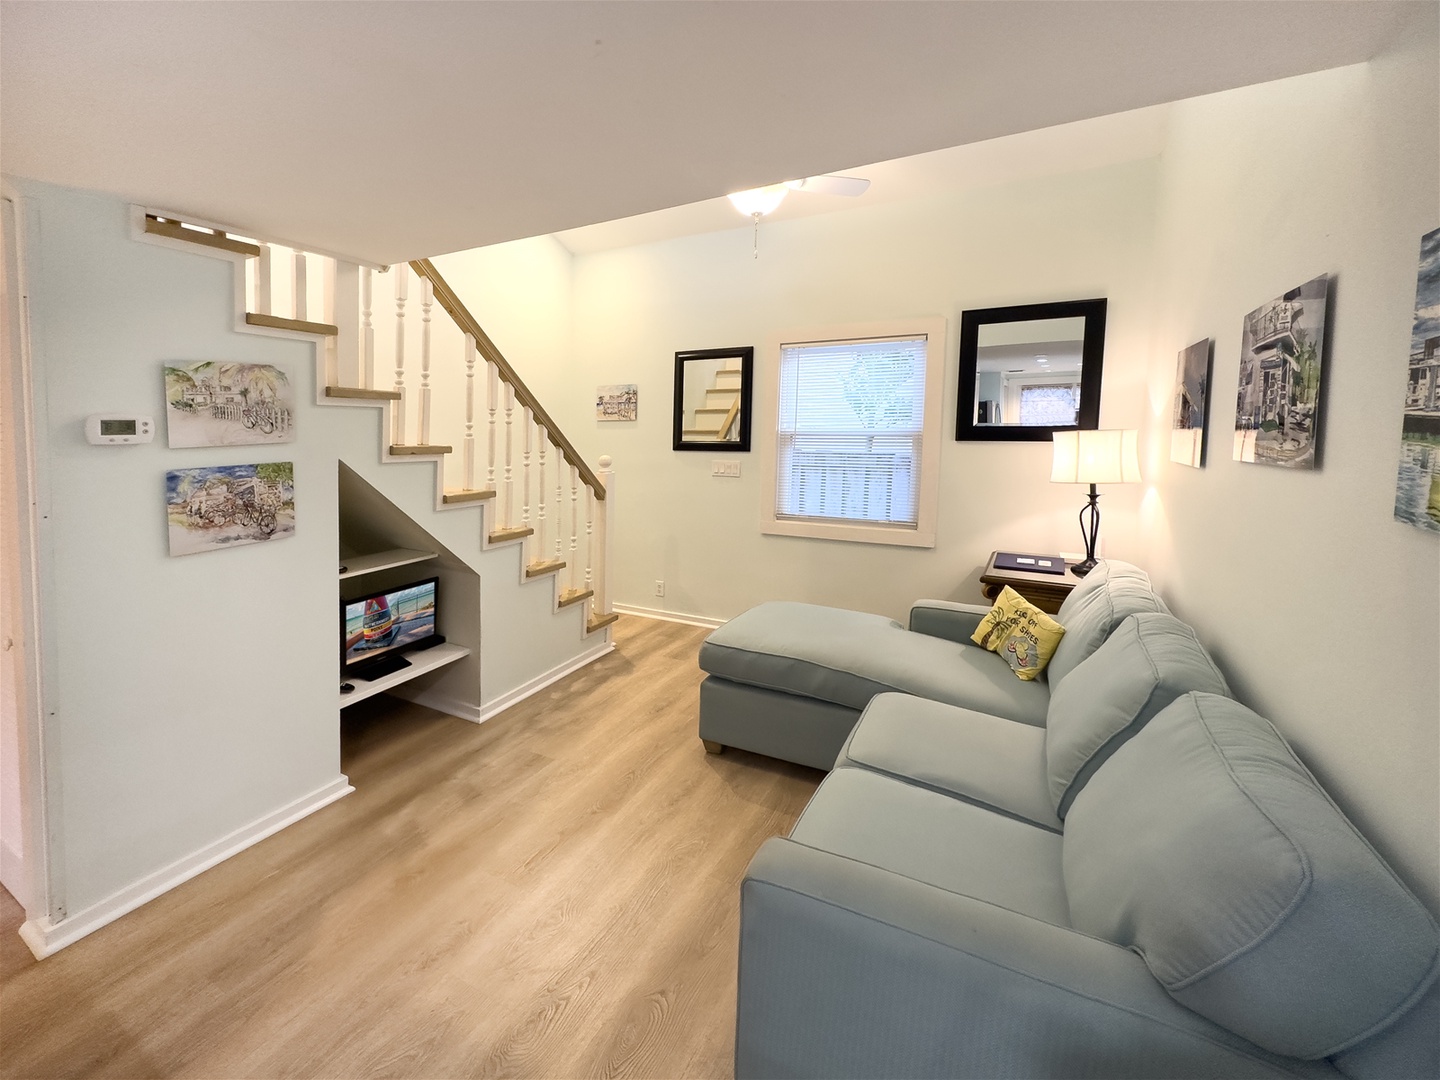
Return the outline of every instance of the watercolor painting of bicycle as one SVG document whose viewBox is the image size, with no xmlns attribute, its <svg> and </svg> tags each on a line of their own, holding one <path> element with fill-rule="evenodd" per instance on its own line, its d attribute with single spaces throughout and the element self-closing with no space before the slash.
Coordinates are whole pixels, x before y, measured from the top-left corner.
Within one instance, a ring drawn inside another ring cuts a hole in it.
<svg viewBox="0 0 1440 1080">
<path fill-rule="evenodd" d="M 291 383 L 283 370 L 269 365 L 207 361 L 181 366 L 165 366 L 165 380 L 168 447 L 175 448 L 280 443 L 294 440 L 294 401 Z"/>
</svg>

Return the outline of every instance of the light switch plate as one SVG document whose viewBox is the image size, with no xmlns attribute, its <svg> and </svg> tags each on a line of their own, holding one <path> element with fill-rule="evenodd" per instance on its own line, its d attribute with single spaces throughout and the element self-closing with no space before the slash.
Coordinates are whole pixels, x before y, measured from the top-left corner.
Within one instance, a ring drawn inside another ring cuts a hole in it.
<svg viewBox="0 0 1440 1080">
<path fill-rule="evenodd" d="M 716 460 L 712 462 L 712 475 L 737 478 L 741 476 L 740 462 L 736 461 L 730 461 Z"/>
</svg>

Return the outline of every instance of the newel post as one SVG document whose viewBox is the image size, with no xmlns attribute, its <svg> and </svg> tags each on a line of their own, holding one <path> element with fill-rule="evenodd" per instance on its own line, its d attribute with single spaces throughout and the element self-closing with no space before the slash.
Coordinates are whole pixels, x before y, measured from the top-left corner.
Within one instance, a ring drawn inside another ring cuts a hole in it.
<svg viewBox="0 0 1440 1080">
<path fill-rule="evenodd" d="M 605 498 L 599 503 L 596 525 L 596 546 L 598 566 L 594 584 L 595 591 L 594 608 L 597 615 L 603 616 L 611 613 L 609 540 L 612 534 L 615 502 L 615 475 L 612 467 L 613 459 L 608 455 L 603 455 L 598 458 L 596 474 L 604 487 Z"/>
</svg>

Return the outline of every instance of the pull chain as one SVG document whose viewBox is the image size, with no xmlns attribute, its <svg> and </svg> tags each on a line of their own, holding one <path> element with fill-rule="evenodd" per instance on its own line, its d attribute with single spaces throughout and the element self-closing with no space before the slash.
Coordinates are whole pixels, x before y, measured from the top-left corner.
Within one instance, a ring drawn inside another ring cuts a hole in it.
<svg viewBox="0 0 1440 1080">
<path fill-rule="evenodd" d="M 754 228 L 753 245 L 753 258 L 758 260 L 758 226 L 762 215 L 758 212 L 751 214 Z"/>
</svg>

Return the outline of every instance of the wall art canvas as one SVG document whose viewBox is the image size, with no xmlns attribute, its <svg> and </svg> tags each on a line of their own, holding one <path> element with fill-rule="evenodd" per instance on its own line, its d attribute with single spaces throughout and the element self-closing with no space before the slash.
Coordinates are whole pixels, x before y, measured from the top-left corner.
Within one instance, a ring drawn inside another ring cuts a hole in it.
<svg viewBox="0 0 1440 1080">
<path fill-rule="evenodd" d="M 1425 235 L 1421 240 L 1415 308 L 1402 425 L 1401 453 L 1394 518 L 1428 531 L 1440 532 L 1440 228 Z"/>
<path fill-rule="evenodd" d="M 596 412 L 597 421 L 635 421 L 638 417 L 638 386 L 634 384 L 601 385 L 597 389 Z"/>
<path fill-rule="evenodd" d="M 1204 459 L 1208 383 L 1210 378 L 1210 339 L 1207 338 L 1184 349 L 1179 354 L 1173 415 L 1170 457 L 1172 461 L 1196 468 L 1203 467 Z"/>
<path fill-rule="evenodd" d="M 1234 459 L 1295 469 L 1315 469 L 1328 276 L 1322 275 L 1257 308 L 1244 318 L 1233 454 Z"/>
<path fill-rule="evenodd" d="M 268 365 L 206 361 L 183 366 L 165 366 L 165 381 L 168 446 L 178 448 L 276 443 L 294 440 L 294 396 L 287 376 L 281 369 Z"/>
<path fill-rule="evenodd" d="M 269 541 L 293 535 L 295 527 L 293 462 L 184 468 L 166 473 L 169 555 L 179 556 Z"/>
</svg>

